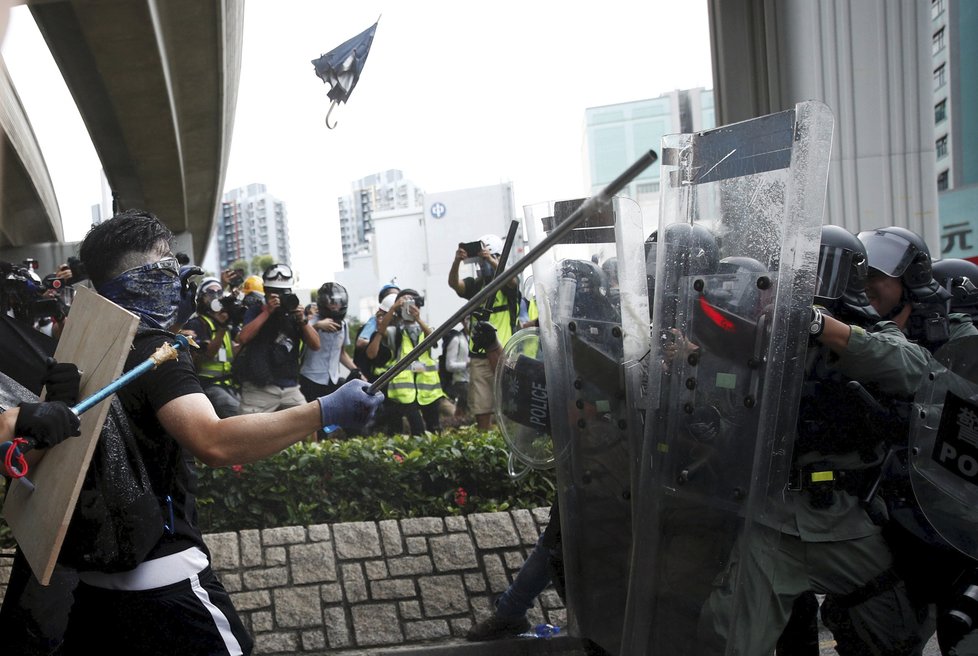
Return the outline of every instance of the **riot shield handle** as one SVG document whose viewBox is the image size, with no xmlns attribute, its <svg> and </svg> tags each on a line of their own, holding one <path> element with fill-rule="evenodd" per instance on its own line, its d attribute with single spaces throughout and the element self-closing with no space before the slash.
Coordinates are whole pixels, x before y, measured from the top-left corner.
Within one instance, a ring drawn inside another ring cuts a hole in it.
<svg viewBox="0 0 978 656">
<path fill-rule="evenodd" d="M 658 160 L 658 154 L 653 150 L 649 150 L 595 196 L 590 198 L 579 207 L 534 248 L 529 251 L 515 266 L 509 269 L 502 275 L 497 274 L 492 281 L 400 360 L 375 380 L 366 391 L 371 394 L 375 393 L 425 352 L 446 333 L 488 299 L 493 298 L 500 289 L 525 268 L 534 262 L 568 233 L 589 217 L 597 213 L 611 202 L 612 198 L 648 167 Z"/>
</svg>

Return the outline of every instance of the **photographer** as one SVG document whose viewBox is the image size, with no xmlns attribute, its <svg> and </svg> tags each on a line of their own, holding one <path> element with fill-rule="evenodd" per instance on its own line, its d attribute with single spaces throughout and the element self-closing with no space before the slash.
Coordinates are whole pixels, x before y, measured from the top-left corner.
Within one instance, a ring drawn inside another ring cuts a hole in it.
<svg viewBox="0 0 978 656">
<path fill-rule="evenodd" d="M 520 299 L 517 279 L 513 278 L 509 283 L 497 292 L 489 308 L 476 311 L 470 318 L 469 389 L 468 403 L 470 412 L 475 415 L 478 427 L 483 430 L 489 429 L 491 424 L 493 401 L 493 368 L 486 348 L 497 340 L 503 347 L 517 329 Z M 458 245 L 448 277 L 448 285 L 463 299 L 471 299 L 491 281 L 497 268 L 503 247 L 503 241 L 496 235 L 486 234 L 479 241 Z M 463 261 L 474 261 L 478 264 L 474 276 L 460 278 L 460 268 Z M 495 333 L 495 340 L 485 331 L 479 332 L 474 329 L 479 323 L 491 325 Z M 479 334 L 486 335 L 486 340 L 477 342 L 475 338 Z"/>
<path fill-rule="evenodd" d="M 408 368 L 393 378 L 387 388 L 387 399 L 382 407 L 387 434 L 400 434 L 403 428 L 403 419 L 407 419 L 411 435 L 422 435 L 426 430 L 437 433 L 441 430 L 440 419 L 441 400 L 446 398 L 441 386 L 437 362 L 432 358 L 430 350 L 425 352 Z M 367 357 L 379 362 L 385 355 L 390 356 L 383 368 L 390 368 L 433 331 L 422 319 L 420 310 L 424 302 L 423 297 L 413 289 L 403 289 L 397 295 L 390 307 L 378 321 L 377 331 L 373 335 L 367 348 Z"/>
<path fill-rule="evenodd" d="M 236 325 L 240 323 L 244 315 L 244 307 L 237 303 L 233 295 L 225 295 L 221 281 L 209 276 L 201 281 L 197 299 L 197 313 L 184 327 L 184 331 L 191 331 L 200 348 L 193 353 L 193 359 L 204 393 L 212 403 L 218 417 L 223 418 L 240 414 L 240 394 L 231 374 L 233 360 L 240 346 L 233 339 Z"/>
<path fill-rule="evenodd" d="M 348 292 L 343 286 L 333 282 L 326 282 L 318 289 L 317 303 L 311 305 L 317 309 L 307 321 L 318 333 L 321 349 L 305 354 L 300 371 L 299 384 L 305 398 L 310 400 L 333 392 L 346 380 L 365 379 L 345 349 L 350 342 L 346 316 L 348 305 Z M 340 364 L 350 371 L 348 378 L 341 378 Z"/>
<path fill-rule="evenodd" d="M 238 336 L 242 349 L 235 359 L 234 371 L 241 384 L 241 409 L 243 413 L 270 412 L 280 409 L 304 405 L 306 401 L 299 387 L 299 367 L 302 350 L 306 347 L 316 352 L 320 347 L 319 336 L 315 329 L 305 321 L 298 297 L 292 293 L 293 273 L 287 264 L 274 264 L 263 272 L 264 303 L 247 308 L 244 324 Z"/>
</svg>

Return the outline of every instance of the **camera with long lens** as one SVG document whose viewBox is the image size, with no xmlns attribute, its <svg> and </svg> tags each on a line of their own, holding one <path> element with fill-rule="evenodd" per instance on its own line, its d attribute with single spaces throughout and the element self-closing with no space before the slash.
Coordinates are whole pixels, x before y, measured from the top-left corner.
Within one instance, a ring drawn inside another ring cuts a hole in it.
<svg viewBox="0 0 978 656">
<path fill-rule="evenodd" d="M 222 297 L 216 298 L 211 301 L 210 306 L 211 310 L 215 312 L 225 312 L 228 316 L 228 322 L 232 324 L 239 324 L 243 322 L 246 311 L 246 307 L 240 303 L 234 294 L 229 294 Z"/>
<path fill-rule="evenodd" d="M 9 263 L 0 261 L 0 312 L 12 312 L 15 317 L 22 320 L 32 320 L 39 317 L 56 316 L 59 309 L 58 300 L 43 297 L 44 286 L 33 269 L 33 260 L 25 260 L 28 266 Z"/>
<path fill-rule="evenodd" d="M 300 300 L 298 296 L 292 293 L 284 293 L 280 295 L 281 304 L 280 307 L 285 313 L 290 313 L 296 310 L 300 305 Z"/>
</svg>

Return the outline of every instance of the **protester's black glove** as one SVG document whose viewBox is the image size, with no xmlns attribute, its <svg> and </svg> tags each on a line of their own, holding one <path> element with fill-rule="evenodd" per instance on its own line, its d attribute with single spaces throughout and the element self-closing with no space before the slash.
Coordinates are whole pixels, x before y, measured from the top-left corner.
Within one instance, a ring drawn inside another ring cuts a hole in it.
<svg viewBox="0 0 978 656">
<path fill-rule="evenodd" d="M 479 321 L 474 326 L 472 330 L 472 342 L 474 349 L 478 352 L 485 352 L 491 349 L 497 343 L 496 328 L 486 321 Z"/>
<path fill-rule="evenodd" d="M 80 435 L 80 420 L 63 401 L 37 403 L 21 403 L 15 427 L 15 435 L 29 440 L 34 448 L 49 448 L 58 444 L 69 437 Z"/>
<path fill-rule="evenodd" d="M 47 391 L 46 401 L 61 401 L 70 406 L 75 405 L 78 401 L 80 390 L 80 373 L 74 363 L 59 363 L 53 358 L 48 358 L 46 371 L 42 382 Z"/>
<path fill-rule="evenodd" d="M 180 302 L 177 307 L 176 325 L 182 325 L 193 315 L 196 310 L 196 301 L 197 283 L 190 280 L 191 277 L 203 275 L 203 270 L 199 267 L 186 265 L 181 267 L 179 275 L 181 284 Z"/>
</svg>

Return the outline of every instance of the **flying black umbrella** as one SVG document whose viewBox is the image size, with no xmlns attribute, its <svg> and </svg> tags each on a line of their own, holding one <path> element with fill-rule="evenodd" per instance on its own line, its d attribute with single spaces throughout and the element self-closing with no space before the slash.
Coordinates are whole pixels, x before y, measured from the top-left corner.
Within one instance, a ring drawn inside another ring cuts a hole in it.
<svg viewBox="0 0 978 656">
<path fill-rule="evenodd" d="M 347 102 L 358 81 L 376 31 L 379 18 L 371 27 L 313 61 L 317 76 L 332 87 L 327 95 L 332 101 L 326 117 L 326 126 L 331 129 L 335 127 L 336 123 L 330 126 L 329 117 L 335 106 L 340 102 Z"/>
</svg>

